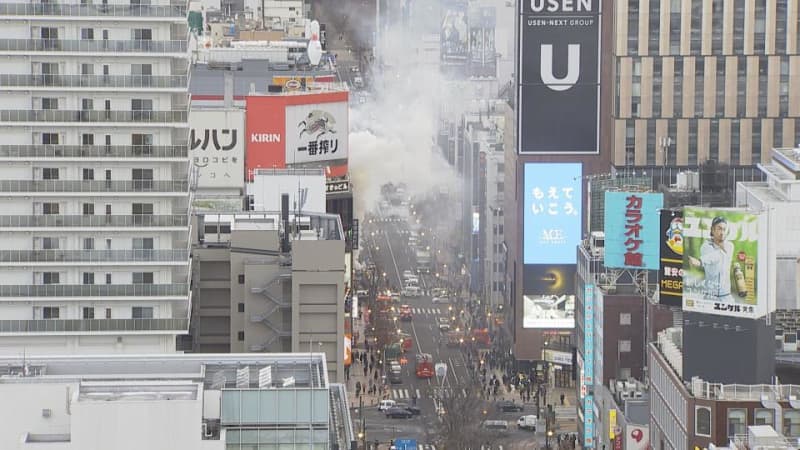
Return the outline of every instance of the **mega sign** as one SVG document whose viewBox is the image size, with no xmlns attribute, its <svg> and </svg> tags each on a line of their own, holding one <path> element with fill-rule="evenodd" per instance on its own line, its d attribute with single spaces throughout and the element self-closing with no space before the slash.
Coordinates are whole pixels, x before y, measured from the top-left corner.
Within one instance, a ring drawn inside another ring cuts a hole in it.
<svg viewBox="0 0 800 450">
<path fill-rule="evenodd" d="M 757 318 L 766 314 L 766 302 L 764 288 L 760 283 L 766 276 L 766 247 L 759 245 L 760 229 L 767 230 L 760 227 L 763 217 L 739 210 L 692 208 L 686 207 L 684 211 L 683 230 L 684 239 L 683 256 L 683 310 L 746 318 Z"/>
<path fill-rule="evenodd" d="M 524 167 L 523 244 L 523 264 L 576 264 L 576 248 L 581 239 L 582 203 L 582 165 L 578 163 L 526 163 Z"/>
<path fill-rule="evenodd" d="M 659 289 L 659 303 L 670 306 L 677 307 L 682 307 L 683 283 L 683 271 L 682 260 L 684 252 L 683 219 L 683 213 L 679 210 L 665 210 L 661 210 L 660 219 L 659 239 L 660 245 L 660 263 L 658 275 Z"/>
<path fill-rule="evenodd" d="M 244 110 L 193 110 L 190 114 L 189 150 L 190 158 L 198 173 L 197 185 L 201 188 L 239 188 L 243 186 L 244 180 L 244 151 L 245 147 L 244 116 Z"/>
<path fill-rule="evenodd" d="M 605 236 L 604 265 L 609 268 L 622 268 L 656 270 L 659 264 L 659 242 L 658 213 L 663 205 L 663 193 L 612 192 L 608 190 L 605 194 Z"/>
<path fill-rule="evenodd" d="M 518 96 L 519 153 L 599 153 L 600 61 L 600 0 L 521 0 L 519 13 L 518 71 L 519 75 Z"/>
</svg>

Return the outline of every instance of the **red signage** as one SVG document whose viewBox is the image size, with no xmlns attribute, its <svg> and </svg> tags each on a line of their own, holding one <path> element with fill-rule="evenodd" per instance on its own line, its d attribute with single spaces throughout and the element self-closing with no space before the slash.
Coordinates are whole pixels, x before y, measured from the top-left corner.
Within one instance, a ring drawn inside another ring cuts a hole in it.
<svg viewBox="0 0 800 450">
<path fill-rule="evenodd" d="M 246 126 L 247 144 L 245 156 L 245 166 L 248 180 L 252 180 L 254 170 L 260 168 L 286 168 L 286 106 L 307 105 L 348 101 L 348 91 L 326 92 L 300 93 L 291 95 L 255 95 L 246 97 Z M 347 165 L 326 166 L 326 177 L 331 178 L 344 176 L 347 172 Z"/>
<path fill-rule="evenodd" d="M 643 253 L 637 249 L 644 243 L 640 236 L 644 231 L 641 223 L 642 219 L 642 207 L 643 201 L 641 196 L 632 194 L 626 197 L 625 230 L 624 234 L 627 238 L 624 243 L 626 250 L 624 257 L 625 265 L 643 267 Z"/>
</svg>

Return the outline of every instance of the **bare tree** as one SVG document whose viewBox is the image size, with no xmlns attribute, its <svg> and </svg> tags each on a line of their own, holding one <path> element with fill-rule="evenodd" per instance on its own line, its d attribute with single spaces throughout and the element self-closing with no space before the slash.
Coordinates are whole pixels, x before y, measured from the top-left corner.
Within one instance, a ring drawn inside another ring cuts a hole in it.
<svg viewBox="0 0 800 450">
<path fill-rule="evenodd" d="M 436 428 L 438 445 L 447 450 L 480 450 L 482 446 L 489 449 L 497 440 L 497 436 L 480 428 L 488 413 L 490 405 L 479 394 L 479 385 L 469 382 L 441 389 L 436 389 L 434 395 L 441 409 L 439 414 L 440 422 Z"/>
</svg>

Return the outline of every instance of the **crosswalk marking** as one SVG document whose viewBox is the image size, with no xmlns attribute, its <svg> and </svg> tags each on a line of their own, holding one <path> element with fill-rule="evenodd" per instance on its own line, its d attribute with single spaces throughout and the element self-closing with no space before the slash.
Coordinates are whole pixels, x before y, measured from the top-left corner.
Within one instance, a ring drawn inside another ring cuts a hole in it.
<svg viewBox="0 0 800 450">
<path fill-rule="evenodd" d="M 441 310 L 437 308 L 428 308 L 414 307 L 416 308 L 412 308 L 412 313 L 415 314 L 440 315 L 441 315 Z"/>
<path fill-rule="evenodd" d="M 416 396 L 417 398 L 421 398 L 421 395 L 419 389 L 416 389 Z"/>
<path fill-rule="evenodd" d="M 392 395 L 393 399 L 404 399 L 409 398 L 407 389 L 392 389 Z"/>
</svg>

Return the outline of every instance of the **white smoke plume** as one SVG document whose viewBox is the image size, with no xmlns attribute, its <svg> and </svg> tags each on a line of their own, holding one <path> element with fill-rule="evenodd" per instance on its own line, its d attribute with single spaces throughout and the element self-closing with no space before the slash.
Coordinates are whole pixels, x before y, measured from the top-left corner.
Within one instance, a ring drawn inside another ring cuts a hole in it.
<svg viewBox="0 0 800 450">
<path fill-rule="evenodd" d="M 447 80 L 440 73 L 438 65 L 420 60 L 419 38 L 422 34 L 418 30 L 397 28 L 385 30 L 382 38 L 384 53 L 376 60 L 382 60 L 383 64 L 375 64 L 370 71 L 373 93 L 367 102 L 351 109 L 350 122 L 350 172 L 355 190 L 356 214 L 360 217 L 380 200 L 380 187 L 387 183 L 405 183 L 410 196 L 419 196 L 438 191 L 444 186 L 452 195 L 457 192 L 461 185 L 454 168 L 449 165 L 437 143 L 441 110 L 453 110 L 454 105 L 464 103 L 467 98 L 449 93 Z"/>
</svg>

